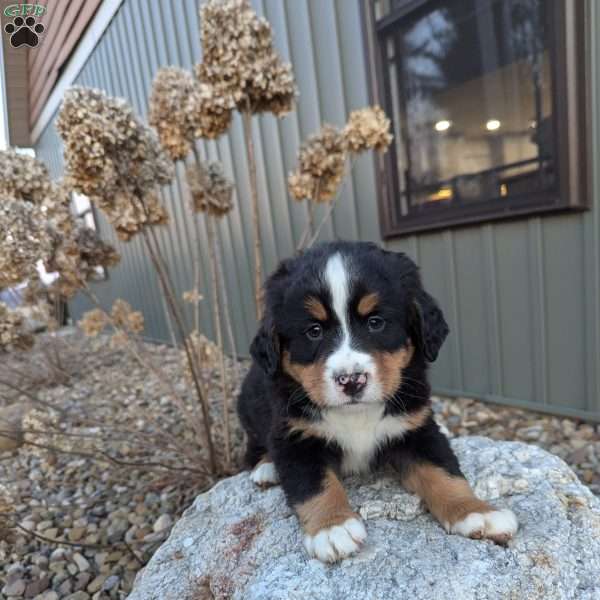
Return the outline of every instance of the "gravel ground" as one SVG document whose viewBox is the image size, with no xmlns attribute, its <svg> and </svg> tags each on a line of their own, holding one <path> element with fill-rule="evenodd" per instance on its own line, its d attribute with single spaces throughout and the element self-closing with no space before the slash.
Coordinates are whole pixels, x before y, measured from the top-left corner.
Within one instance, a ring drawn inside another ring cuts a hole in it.
<svg viewBox="0 0 600 600">
<path fill-rule="evenodd" d="M 13 519 L 21 526 L 0 542 L 0 598 L 79 599 L 126 598 L 136 573 L 168 534 L 172 524 L 196 495 L 211 482 L 201 474 L 192 475 L 161 468 L 150 469 L 116 465 L 87 455 L 91 448 L 107 452 L 125 462 L 139 461 L 139 452 L 127 431 L 145 432 L 150 442 L 143 461 L 176 464 L 178 456 L 151 437 L 159 425 L 185 442 L 190 434 L 160 384 L 124 352 L 111 349 L 105 337 L 90 341 L 75 335 L 68 336 L 69 350 L 79 360 L 64 362 L 78 365 L 69 384 L 40 389 L 41 398 L 65 409 L 72 432 L 79 432 L 67 447 L 72 454 L 54 453 L 26 445 L 16 451 L 0 454 L 0 480 L 12 501 Z M 519 440 L 542 446 L 566 460 L 595 493 L 600 494 L 600 425 L 461 399 L 434 398 L 436 416 L 451 436 L 471 434 L 484 435 L 496 439 Z M 178 352 L 167 347 L 147 344 L 148 357 L 160 364 L 182 393 L 189 388 L 181 374 Z M 233 415 L 234 463 L 239 464 L 242 437 Z M 78 428 L 78 416 L 86 414 L 101 424 L 96 428 Z M 221 416 L 219 401 L 212 401 L 211 412 L 216 422 Z M 101 444 L 86 436 L 107 431 L 112 435 L 104 435 Z M 223 431 L 215 426 L 218 449 L 222 449 Z M 19 369 L 23 366 L 22 358 L 9 357 Z M 206 382 L 216 379 L 216 373 L 204 373 Z M 8 401 L 0 395 L 0 412 Z M 236 370 L 230 362 L 228 371 Z"/>
</svg>

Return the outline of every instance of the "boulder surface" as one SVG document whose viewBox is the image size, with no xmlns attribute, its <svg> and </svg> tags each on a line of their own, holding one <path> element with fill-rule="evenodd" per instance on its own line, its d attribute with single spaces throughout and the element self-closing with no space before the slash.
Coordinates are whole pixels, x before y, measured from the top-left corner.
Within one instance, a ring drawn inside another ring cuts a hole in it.
<svg viewBox="0 0 600 600">
<path fill-rule="evenodd" d="M 562 460 L 537 447 L 513 442 L 496 442 L 479 436 L 451 441 L 465 474 L 481 498 L 516 512 L 521 529 L 507 547 L 447 534 L 414 496 L 404 491 L 390 472 L 376 477 L 345 479 L 351 505 L 360 512 L 366 524 L 369 539 L 359 554 L 333 566 L 306 557 L 297 520 L 287 506 L 281 488 L 257 489 L 246 472 L 223 481 L 196 499 L 137 579 L 129 600 L 342 600 L 443 599 L 462 600 L 509 599 L 513 600 L 600 599 L 600 500 L 589 491 Z"/>
</svg>

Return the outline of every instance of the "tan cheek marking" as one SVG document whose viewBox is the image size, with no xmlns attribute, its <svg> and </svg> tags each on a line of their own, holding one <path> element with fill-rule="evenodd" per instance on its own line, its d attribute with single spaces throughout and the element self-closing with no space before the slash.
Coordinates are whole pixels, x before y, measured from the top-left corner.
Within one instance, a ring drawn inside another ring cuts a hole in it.
<svg viewBox="0 0 600 600">
<path fill-rule="evenodd" d="M 313 296 L 309 296 L 305 301 L 304 305 L 306 309 L 312 316 L 318 320 L 322 321 L 326 321 L 328 318 L 328 314 L 326 309 L 320 300 L 319 300 Z"/>
<path fill-rule="evenodd" d="M 377 293 L 370 293 L 362 297 L 357 306 L 357 311 L 360 316 L 366 316 L 374 310 L 378 304 L 379 298 Z"/>
<path fill-rule="evenodd" d="M 298 517 L 305 532 L 309 535 L 314 535 L 323 529 L 344 523 L 347 519 L 358 516 L 350 507 L 345 490 L 334 472 L 328 468 L 324 479 L 322 492 L 301 504 L 295 506 Z"/>
<path fill-rule="evenodd" d="M 465 478 L 452 476 L 441 468 L 430 464 L 412 465 L 402 483 L 409 490 L 415 493 L 423 499 L 429 510 L 440 523 L 445 526 L 451 526 L 473 512 L 488 512 L 494 510 L 489 504 L 477 498 Z"/>
<path fill-rule="evenodd" d="M 323 390 L 324 374 L 325 365 L 323 361 L 319 361 L 315 363 L 307 365 L 303 365 L 291 362 L 289 352 L 285 351 L 283 355 L 282 364 L 283 371 L 287 373 L 303 387 L 309 395 L 312 401 L 319 406 L 325 406 Z"/>
<path fill-rule="evenodd" d="M 373 355 L 377 368 L 378 375 L 385 396 L 391 396 L 399 388 L 402 381 L 402 370 L 409 365 L 414 353 L 414 346 L 410 343 L 396 352 L 375 352 Z"/>
</svg>

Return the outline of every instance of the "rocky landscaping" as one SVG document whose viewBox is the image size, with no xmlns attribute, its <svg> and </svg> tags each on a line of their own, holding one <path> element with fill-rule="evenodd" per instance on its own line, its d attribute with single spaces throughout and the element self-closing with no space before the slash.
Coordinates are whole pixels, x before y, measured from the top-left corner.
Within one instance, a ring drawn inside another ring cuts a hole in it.
<svg viewBox="0 0 600 600">
<path fill-rule="evenodd" d="M 25 436 L 30 443 L 11 449 L 7 443 L 0 457 L 0 488 L 10 503 L 8 525 L 15 525 L 10 532 L 3 531 L 0 543 L 0 597 L 78 600 L 124 598 L 130 593 L 134 579 L 169 534 L 173 525 L 196 497 L 215 483 L 199 469 L 197 473 L 175 471 L 172 452 L 151 436 L 153 422 L 177 435 L 184 435 L 178 414 L 156 380 L 122 351 L 111 348 L 104 336 L 91 341 L 76 334 L 67 337 L 70 350 L 79 360 L 68 361 L 77 366 L 67 385 L 44 386 L 43 381 L 38 382 L 40 398 L 64 411 L 70 422 L 77 423 L 78 414 L 92 415 L 98 423 L 118 423 L 118 427 L 108 436 L 102 426 L 73 429 L 76 434 L 60 453 L 36 446 L 36 437 Z M 595 494 L 600 494 L 600 426 L 569 419 L 550 416 L 468 400 L 435 398 L 436 414 L 451 436 L 482 435 L 497 440 L 517 440 L 541 446 L 566 461 Z M 149 354 L 159 360 L 180 391 L 187 389 L 178 351 L 162 346 L 148 345 Z M 23 417 L 34 406 L 20 402 L 21 409 L 14 409 L 15 396 L 3 388 L 0 397 L 1 429 L 18 427 Z M 128 431 L 148 432 L 148 448 L 143 465 L 130 464 L 135 453 Z M 234 460 L 239 465 L 242 436 L 233 420 Z M 192 546 L 180 549 L 187 557 L 192 551 L 200 556 L 204 542 L 194 533 Z M 4 357 L 20 369 L 32 358 Z M 584 487 L 570 480 L 587 503 L 591 502 Z M 249 483 L 243 477 L 225 485 L 241 485 L 240 495 Z M 217 414 L 221 405 L 213 398 L 212 410 Z M 99 452 L 118 460 L 120 464 L 103 457 Z M 48 446 L 45 436 L 39 446 Z M 290 545 L 298 536 L 290 534 Z"/>
<path fill-rule="evenodd" d="M 220 482 L 210 491 L 198 497 L 136 581 L 130 600 L 239 600 L 342 599 L 347 600 L 411 598 L 417 600 L 444 598 L 460 600 L 534 599 L 555 600 L 592 600 L 600 597 L 600 501 L 581 483 L 562 460 L 534 446 L 516 442 L 498 442 L 477 436 L 453 439 L 452 445 L 478 496 L 502 508 L 510 508 L 520 521 L 520 530 L 505 548 L 487 540 L 473 540 L 449 534 L 426 512 L 416 497 L 401 490 L 393 473 L 382 477 L 349 478 L 346 482 L 350 503 L 366 522 L 367 542 L 356 555 L 331 566 L 306 556 L 297 522 L 287 506 L 279 486 L 261 491 L 251 482 L 247 472 Z"/>
</svg>

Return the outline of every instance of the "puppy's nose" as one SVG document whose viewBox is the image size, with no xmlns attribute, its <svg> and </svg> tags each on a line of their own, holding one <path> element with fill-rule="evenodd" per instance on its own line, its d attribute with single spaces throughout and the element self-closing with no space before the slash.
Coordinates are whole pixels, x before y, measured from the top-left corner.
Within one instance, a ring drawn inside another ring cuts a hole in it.
<svg viewBox="0 0 600 600">
<path fill-rule="evenodd" d="M 366 372 L 354 372 L 352 373 L 341 373 L 335 376 L 334 378 L 337 385 L 347 396 L 356 396 L 366 387 L 368 377 Z"/>
</svg>

